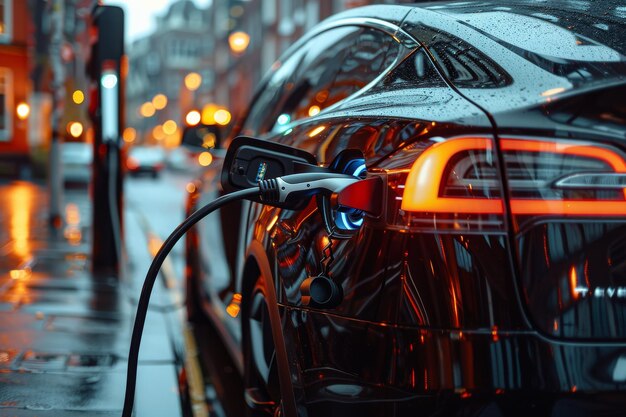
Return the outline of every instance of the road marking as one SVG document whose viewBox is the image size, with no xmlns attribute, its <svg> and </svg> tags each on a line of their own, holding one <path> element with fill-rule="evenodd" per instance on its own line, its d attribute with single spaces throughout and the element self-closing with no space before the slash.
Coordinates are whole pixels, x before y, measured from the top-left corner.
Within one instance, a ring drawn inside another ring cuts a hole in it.
<svg viewBox="0 0 626 417">
<path fill-rule="evenodd" d="M 198 357 L 197 344 L 190 325 L 188 323 L 183 330 L 184 334 L 185 356 L 184 364 L 189 390 L 192 412 L 195 417 L 207 417 L 209 412 L 205 395 L 205 384 Z"/>
</svg>

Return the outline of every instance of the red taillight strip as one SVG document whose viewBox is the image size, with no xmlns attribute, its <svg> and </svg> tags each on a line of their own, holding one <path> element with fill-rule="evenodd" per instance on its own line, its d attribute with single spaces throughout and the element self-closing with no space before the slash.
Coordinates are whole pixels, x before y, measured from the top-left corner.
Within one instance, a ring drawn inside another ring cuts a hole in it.
<svg viewBox="0 0 626 417">
<path fill-rule="evenodd" d="M 415 212 L 483 214 L 503 214 L 503 205 L 501 198 L 446 197 L 438 195 L 447 164 L 457 154 L 464 151 L 487 151 L 492 149 L 492 139 L 464 137 L 451 139 L 435 144 L 424 151 L 412 166 L 406 181 L 401 208 L 406 211 Z M 626 216 L 626 201 L 555 200 L 511 199 L 511 214 L 526 215 L 617 216 Z M 618 154 L 608 149 L 588 144 L 576 144 L 537 140 L 511 139 L 501 139 L 502 151 L 543 152 L 572 155 L 602 160 L 612 167 L 616 173 L 626 173 L 626 161 Z"/>
<path fill-rule="evenodd" d="M 626 162 L 617 154 L 611 150 L 587 144 L 583 145 L 568 143 L 563 143 L 535 140 L 513 139 L 502 139 L 501 144 L 503 151 L 542 152 L 572 155 L 602 160 L 608 164 L 617 172 L 626 172 Z M 489 141 L 486 137 L 484 140 Z"/>
</svg>

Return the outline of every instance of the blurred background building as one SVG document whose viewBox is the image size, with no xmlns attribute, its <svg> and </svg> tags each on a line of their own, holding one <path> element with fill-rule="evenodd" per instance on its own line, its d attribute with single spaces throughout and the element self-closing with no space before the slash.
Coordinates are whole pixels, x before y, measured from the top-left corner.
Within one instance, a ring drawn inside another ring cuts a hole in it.
<svg viewBox="0 0 626 417">
<path fill-rule="evenodd" d="M 60 136 L 66 140 L 88 141 L 90 132 L 86 106 L 88 84 L 85 72 L 85 64 L 89 54 L 90 42 L 88 29 L 90 12 L 98 0 L 0 0 L 0 176 L 17 177 L 30 177 L 33 173 L 45 175 L 49 147 L 52 134 L 53 95 L 52 78 L 52 54 L 58 54 L 63 72 L 63 82 L 57 87 L 63 90 L 59 96 L 64 99 L 58 104 L 61 129 Z M 52 34 L 55 24 L 60 25 L 60 37 L 56 43 L 52 41 Z"/>
<path fill-rule="evenodd" d="M 164 15 L 157 17 L 157 31 L 132 43 L 127 50 L 130 66 L 127 81 L 126 100 L 127 106 L 127 123 L 137 133 L 127 133 L 126 140 L 131 139 L 138 134 L 138 141 L 149 143 L 161 142 L 170 147 L 177 144 L 179 126 L 187 112 L 199 105 L 201 93 L 206 96 L 211 87 L 211 72 L 206 70 L 212 66 L 214 48 L 211 28 L 209 24 L 211 9 L 200 9 L 191 0 L 174 2 Z"/>
<path fill-rule="evenodd" d="M 29 46 L 28 41 L 32 26 L 27 2 L 18 0 L 0 0 L 0 175 L 19 175 L 22 170 L 26 169 L 29 157 L 28 130 L 27 119 L 31 110 L 28 104 L 28 95 L 30 91 L 28 50 Z"/>
<path fill-rule="evenodd" d="M 132 43 L 128 49 L 130 66 L 127 93 L 127 119 L 130 129 L 126 138 L 148 143 L 161 143 L 168 147 L 176 146 L 180 139 L 180 131 L 185 124 L 201 122 L 229 125 L 245 111 L 260 80 L 270 67 L 288 47 L 317 23 L 329 16 L 347 9 L 381 1 L 351 0 L 215 0 L 207 8 L 198 8 L 192 0 L 178 0 L 173 2 L 165 14 L 157 18 L 157 31 Z M 166 101 L 165 107 L 159 108 Z"/>
<path fill-rule="evenodd" d="M 126 90 L 126 128 L 122 137 L 128 143 L 157 144 L 171 149 L 179 144 L 183 125 L 201 123 L 229 126 L 246 109 L 261 78 L 285 49 L 320 21 L 334 13 L 375 2 L 368 0 L 215 0 L 200 8 L 193 0 L 171 0 L 168 10 L 156 18 L 156 31 L 127 44 L 128 68 Z M 0 0 L 0 176 L 18 177 L 45 176 L 53 128 L 57 125 L 57 136 L 66 142 L 91 142 L 93 134 L 88 109 L 91 85 L 85 70 L 94 36 L 91 30 L 91 14 L 96 4 L 115 2 L 106 0 Z M 55 84 L 54 73 L 63 73 L 61 85 Z M 145 2 L 145 13 L 152 13 L 149 2 Z"/>
</svg>

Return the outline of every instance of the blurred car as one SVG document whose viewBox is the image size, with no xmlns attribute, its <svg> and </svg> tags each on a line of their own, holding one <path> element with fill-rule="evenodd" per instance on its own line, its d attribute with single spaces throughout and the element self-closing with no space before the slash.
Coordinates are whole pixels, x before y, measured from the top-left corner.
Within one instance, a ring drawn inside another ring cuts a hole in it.
<svg viewBox="0 0 626 417">
<path fill-rule="evenodd" d="M 127 172 L 131 175 L 149 174 L 152 178 L 157 178 L 165 166 L 165 152 L 163 148 L 158 146 L 135 146 L 130 148 L 126 162 Z"/>
<path fill-rule="evenodd" d="M 166 165 L 168 169 L 175 171 L 194 174 L 197 175 L 201 166 L 198 162 L 198 156 L 199 152 L 192 152 L 183 147 L 178 147 L 169 151 L 166 157 Z"/>
<path fill-rule="evenodd" d="M 172 150 L 168 152 L 166 159 L 166 166 L 174 170 L 180 171 L 184 171 L 189 170 L 191 166 L 192 156 L 185 148 L 179 147 Z"/>
<path fill-rule="evenodd" d="M 214 326 L 241 377 L 248 412 L 253 415 L 310 416 L 395 416 L 399 415 L 510 416 L 622 415 L 626 409 L 626 37 L 623 7 L 613 2 L 577 2 L 485 1 L 357 8 L 327 19 L 295 44 L 271 67 L 237 132 L 299 148 L 315 155 L 319 164 L 353 176 L 379 175 L 387 182 L 380 199 L 384 213 L 378 217 L 330 210 L 322 197 L 299 212 L 244 202 L 209 216 L 188 234 L 186 258 L 188 315 L 197 326 Z M 306 305 L 302 282 L 326 270 L 343 291 L 343 302 L 333 307 Z M 189 197 L 189 213 L 220 195 L 220 160 L 215 158 Z M 216 339 L 199 337 L 200 349 L 209 350 Z"/>
<path fill-rule="evenodd" d="M 93 151 L 93 144 L 82 142 L 72 142 L 66 141 L 61 146 L 61 159 L 63 166 L 63 178 L 66 183 L 78 183 L 87 184 L 91 181 L 92 173 Z"/>
</svg>

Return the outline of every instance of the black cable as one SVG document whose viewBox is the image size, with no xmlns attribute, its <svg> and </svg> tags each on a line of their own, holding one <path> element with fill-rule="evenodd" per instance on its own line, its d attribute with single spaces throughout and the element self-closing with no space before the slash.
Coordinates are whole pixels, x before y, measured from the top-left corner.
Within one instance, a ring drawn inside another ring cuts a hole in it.
<svg viewBox="0 0 626 417">
<path fill-rule="evenodd" d="M 122 417 L 132 417 L 135 393 L 139 351 L 143 330 L 147 313 L 150 296 L 159 271 L 166 257 L 181 237 L 194 225 L 200 220 L 217 209 L 230 202 L 258 195 L 260 190 L 256 187 L 229 193 L 218 198 L 194 212 L 177 227 L 164 242 L 152 262 L 145 279 L 139 300 L 131 340 L 128 362 L 125 397 Z"/>
<path fill-rule="evenodd" d="M 200 208 L 181 223 L 164 242 L 151 264 L 146 276 L 138 303 L 132 335 L 128 361 L 126 390 L 122 417 L 131 417 L 133 408 L 135 393 L 139 351 L 140 345 L 151 293 L 163 262 L 180 238 L 194 225 L 200 220 L 217 209 L 230 202 L 247 198 L 259 197 L 263 204 L 290 209 L 296 209 L 303 208 L 313 195 L 320 193 L 334 193 L 361 180 L 350 175 L 327 172 L 313 172 L 309 173 L 292 174 L 267 180 L 260 181 L 257 187 L 248 188 L 225 195 Z"/>
</svg>

